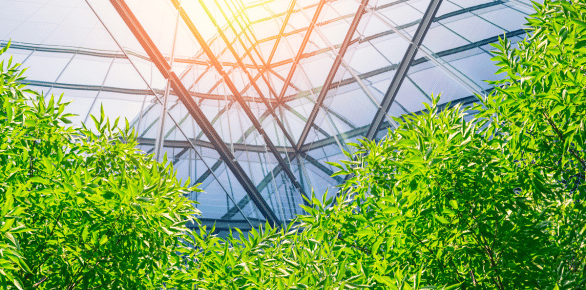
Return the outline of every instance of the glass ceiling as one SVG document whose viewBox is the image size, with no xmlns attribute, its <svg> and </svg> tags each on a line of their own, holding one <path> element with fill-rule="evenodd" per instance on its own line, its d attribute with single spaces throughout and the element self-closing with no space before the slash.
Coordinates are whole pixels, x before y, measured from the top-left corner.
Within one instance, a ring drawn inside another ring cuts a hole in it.
<svg viewBox="0 0 586 290">
<path fill-rule="evenodd" d="M 76 125 L 89 120 L 89 114 L 99 114 L 100 105 L 111 118 L 127 118 L 139 133 L 140 149 L 149 154 L 167 155 L 177 168 L 179 176 L 200 183 L 205 192 L 189 194 L 203 213 L 203 222 L 219 221 L 218 227 L 236 226 L 244 229 L 266 220 L 281 223 L 301 213 L 302 195 L 334 193 L 342 177 L 329 177 L 335 169 L 323 162 L 345 159 L 342 150 L 352 151 L 346 144 L 362 137 L 381 138 L 394 124 L 390 117 L 423 110 L 431 94 L 442 93 L 441 103 L 456 102 L 467 104 L 475 101 L 474 94 L 485 94 L 492 89 L 484 80 L 495 80 L 489 45 L 505 33 L 515 42 L 524 37 L 525 17 L 533 11 L 529 0 L 270 0 L 266 1 L 230 0 L 0 0 L 0 43 L 2 47 L 11 38 L 13 42 L 8 54 L 28 68 L 28 83 L 36 90 L 52 94 L 64 94 L 65 101 L 74 100 L 67 110 L 78 115 L 74 120 Z"/>
</svg>

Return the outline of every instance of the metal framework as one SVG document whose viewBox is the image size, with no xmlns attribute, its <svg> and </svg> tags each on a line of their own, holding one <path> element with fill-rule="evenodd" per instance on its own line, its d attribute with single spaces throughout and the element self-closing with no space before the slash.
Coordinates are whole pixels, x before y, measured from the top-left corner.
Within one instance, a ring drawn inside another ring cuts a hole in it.
<svg viewBox="0 0 586 290">
<path fill-rule="evenodd" d="M 171 0 L 174 6 L 178 11 L 181 17 L 208 57 L 217 71 L 222 77 L 226 85 L 232 93 L 256 129 L 263 138 L 265 143 L 274 156 L 277 160 L 282 169 L 287 175 L 293 184 L 301 194 L 306 196 L 306 194 L 287 164 L 278 151 L 260 123 L 256 118 L 246 102 L 244 101 L 235 85 L 224 70 L 221 64 L 216 57 L 205 40 L 178 1 L 179 0 Z M 242 62 L 238 57 L 238 55 L 234 50 L 220 28 L 214 20 L 215 25 L 228 47 L 243 69 L 246 71 Z M 250 80 L 256 88 L 254 81 L 251 76 L 247 73 Z M 268 108 L 270 108 L 270 104 L 266 101 Z M 278 122 L 278 116 L 274 119 Z M 259 88 L 258 93 L 262 94 Z M 261 94 L 261 98 L 265 98 Z M 285 129 L 283 132 L 286 133 Z M 210 15 L 212 19 L 214 18 Z"/>
<path fill-rule="evenodd" d="M 223 82 L 232 94 L 232 100 L 238 102 L 257 131 L 262 137 L 266 145 L 280 164 L 256 186 L 252 186 L 249 179 L 241 169 L 226 145 L 217 134 L 208 120 L 197 120 L 198 112 L 189 112 L 203 129 L 205 135 L 213 142 L 208 143 L 200 140 L 178 141 L 167 141 L 165 146 L 183 148 L 174 158 L 174 163 L 187 152 L 187 143 L 218 150 L 222 158 L 201 175 L 196 182 L 202 182 L 220 168 L 222 163 L 226 163 L 243 186 L 248 194 L 223 216 L 220 220 L 229 220 L 251 200 L 257 204 L 271 210 L 259 194 L 271 181 L 283 171 L 300 194 L 306 195 L 303 186 L 298 182 L 290 167 L 280 154 L 287 153 L 287 159 L 292 160 L 300 157 L 330 176 L 333 172 L 305 152 L 303 147 L 311 129 L 315 127 L 323 134 L 328 134 L 315 125 L 315 120 L 320 110 L 324 110 L 355 128 L 349 121 L 324 107 L 323 103 L 331 87 L 339 85 L 345 81 L 333 82 L 350 44 L 355 43 L 353 36 L 366 10 L 369 0 L 362 0 L 336 56 L 335 60 L 321 89 L 299 139 L 295 142 L 276 113 L 276 108 L 284 106 L 291 110 L 284 101 L 286 92 L 289 87 L 294 87 L 291 81 L 300 62 L 304 57 L 304 51 L 320 18 L 321 12 L 327 0 L 320 0 L 287 75 L 285 79 L 271 69 L 272 60 L 296 4 L 296 0 L 291 1 L 267 61 L 266 62 L 256 48 L 259 42 L 254 36 L 254 42 L 246 32 L 250 25 L 243 26 L 235 20 L 242 31 L 238 32 L 226 14 L 220 9 L 222 15 L 227 22 L 230 30 L 236 37 L 231 41 L 218 23 L 203 0 L 199 1 L 226 46 L 222 53 L 229 51 L 236 61 L 231 70 L 237 67 L 244 72 L 249 82 L 243 91 L 239 91 L 224 70 L 223 64 L 214 53 L 178 0 L 170 0 L 177 12 L 201 47 L 202 51 L 208 58 L 211 65 L 206 68 L 204 75 L 212 67 L 223 77 L 209 90 L 207 95 L 211 95 L 214 89 Z M 368 130 L 366 136 L 372 139 L 371 131 L 375 132 L 380 128 L 382 121 L 396 94 L 431 23 L 442 0 L 432 0 L 402 61 L 379 110 Z M 191 95 L 183 86 L 180 80 L 174 81 L 167 62 L 157 50 L 144 31 L 123 0 L 111 0 L 118 11 L 164 76 L 167 78 L 182 102 L 189 102 Z M 249 100 L 243 95 L 251 85 L 291 146 L 276 147 L 254 115 L 247 103 Z M 264 145 L 247 145 L 235 143 L 231 144 L 232 150 L 264 153 Z M 280 94 L 276 94 L 265 73 L 272 73 L 284 81 Z M 260 77 L 269 89 L 273 99 L 267 98 L 255 81 Z M 237 53 L 234 44 L 239 43 L 242 47 L 246 47 L 241 35 L 251 44 L 242 56 Z M 266 218 L 276 224 L 278 219 L 274 213 L 261 210 Z M 262 67 L 257 63 L 251 53 L 253 50 L 262 63 Z M 247 57 L 253 63 L 246 66 L 242 57 Z M 334 142 L 326 140 L 336 137 L 328 137 L 322 142 L 325 146 Z M 254 78 L 248 70 L 253 69 L 258 72 Z M 146 145 L 153 142 L 146 139 L 139 142 Z M 365 130 L 360 128 L 353 130 L 359 134 Z M 360 82 L 359 76 L 354 75 L 354 81 Z M 198 108 L 197 104 L 192 104 L 193 108 Z M 335 181 L 342 182 L 339 176 Z M 200 123 L 206 123 L 205 129 Z M 330 50 L 336 49 L 330 45 Z"/>
<path fill-rule="evenodd" d="M 172 152 L 170 160 L 178 166 L 195 164 L 209 155 L 214 160 L 189 177 L 206 186 L 226 175 L 231 188 L 235 178 L 245 192 L 231 198 L 226 188 L 226 211 L 217 219 L 201 219 L 206 225 L 218 222 L 216 229 L 225 230 L 235 226 L 245 230 L 267 221 L 275 226 L 286 223 L 284 205 L 294 197 L 299 201 L 312 186 L 314 176 L 306 174 L 309 170 L 334 185 L 345 180 L 339 176 L 331 177 L 333 170 L 321 161 L 347 149 L 345 141 L 359 137 L 375 138 L 380 130 L 393 126 L 384 119 L 393 105 L 402 107 L 402 96 L 396 99 L 403 82 L 408 83 L 417 71 L 434 66 L 442 66 L 443 58 L 463 55 L 497 40 L 497 36 L 473 41 L 441 51 L 428 52 L 422 43 L 433 22 L 458 19 L 477 10 L 489 10 L 514 0 L 496 0 L 455 10 L 435 17 L 443 0 L 430 0 L 426 10 L 408 22 L 397 26 L 389 19 L 383 19 L 389 10 L 401 6 L 420 7 L 407 0 L 391 0 L 382 5 L 366 0 L 351 1 L 355 8 L 342 14 L 335 10 L 338 0 L 316 0 L 311 4 L 301 7 L 297 0 L 281 0 L 280 6 L 265 0 L 244 5 L 243 0 L 188 0 L 198 5 L 206 19 L 197 19 L 187 11 L 186 0 L 166 0 L 161 4 L 177 15 L 174 39 L 179 31 L 192 40 L 195 50 L 191 55 L 177 54 L 174 40 L 171 52 L 161 52 L 162 45 L 146 31 L 152 26 L 141 23 L 131 8 L 139 0 L 109 0 L 145 52 L 120 47 L 122 52 L 19 43 L 12 44 L 14 49 L 56 53 L 78 56 L 94 57 L 114 60 L 135 61 L 154 65 L 167 82 L 166 89 L 143 89 L 112 87 L 104 81 L 101 86 L 34 80 L 26 80 L 29 84 L 44 87 L 125 94 L 129 98 L 165 97 L 158 119 L 158 103 L 145 101 L 140 112 L 130 124 L 142 129 L 138 141 L 141 149 L 161 155 L 163 151 Z M 353 68 L 354 49 L 385 41 L 394 37 L 403 37 L 409 44 L 400 62 L 391 62 L 362 70 Z M 375 106 L 376 113 L 359 122 L 349 117 L 343 108 L 328 105 L 330 97 L 354 91 L 363 92 Z M 373 34 L 363 35 L 362 25 L 371 19 L 379 19 L 385 27 Z M 320 59 L 328 59 L 328 67 L 320 67 L 319 82 L 312 78 L 310 63 Z M 337 23 L 344 23 L 344 30 L 334 42 L 325 30 Z M 385 94 L 374 87 L 373 80 L 389 79 L 394 74 Z M 271 17 L 249 19 L 250 12 L 261 8 L 271 13 Z M 256 33 L 258 28 L 274 20 L 272 33 Z M 183 133 L 182 124 L 193 123 L 193 135 L 188 136 Z M 166 115 L 176 117 L 170 130 L 162 121 Z M 211 22 L 214 35 L 204 33 L 204 21 Z M 466 95 L 456 100 L 462 103 L 473 102 L 476 98 Z M 262 173 L 254 172 L 250 165 L 255 162 L 261 163 Z M 507 37 L 525 34 L 524 30 L 507 31 Z M 246 206 L 261 215 L 245 214 L 243 210 Z M 168 136 L 182 132 L 185 139 Z M 210 155 L 199 154 L 194 159 L 192 154 L 205 151 Z M 205 106 L 213 106 L 215 111 L 206 111 Z M 413 31 L 413 37 L 406 37 L 406 31 Z M 240 126 L 235 135 L 231 133 L 235 126 Z M 419 50 L 424 57 L 415 58 Z M 277 6 L 278 14 L 272 11 Z"/>
<path fill-rule="evenodd" d="M 225 163 L 229 167 L 267 221 L 274 225 L 279 225 L 280 223 L 278 218 L 256 188 L 229 150 L 199 107 L 191 97 L 177 75 L 170 69 L 170 65 L 165 59 L 127 5 L 124 0 L 112 0 L 110 1 L 121 17 L 125 22 L 164 77 L 168 79 L 171 85 L 189 112 L 204 132 L 216 149 Z"/>
<path fill-rule="evenodd" d="M 319 0 L 316 10 L 309 26 L 302 41 L 298 52 L 295 56 L 295 58 L 286 79 L 282 89 L 277 99 L 277 100 L 281 100 L 286 92 L 289 84 L 302 57 L 303 53 L 315 27 L 326 0 Z"/>
</svg>

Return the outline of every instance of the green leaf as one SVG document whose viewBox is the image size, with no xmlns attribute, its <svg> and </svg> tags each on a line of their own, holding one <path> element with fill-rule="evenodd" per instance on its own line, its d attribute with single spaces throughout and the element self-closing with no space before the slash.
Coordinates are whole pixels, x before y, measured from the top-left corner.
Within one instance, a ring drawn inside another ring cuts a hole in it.
<svg viewBox="0 0 586 290">
<path fill-rule="evenodd" d="M 153 199 L 152 198 L 146 197 L 142 197 L 140 196 L 136 198 L 137 200 L 145 202 L 149 202 Z"/>
<path fill-rule="evenodd" d="M 578 49 L 582 48 L 586 46 L 586 40 L 582 40 L 575 43 L 577 44 L 574 45 L 574 49 Z"/>
<path fill-rule="evenodd" d="M 9 230 L 12 226 L 16 220 L 15 218 L 10 218 L 8 219 L 3 219 L 4 224 L 2 226 L 0 229 L 0 232 L 5 232 Z"/>
<path fill-rule="evenodd" d="M 87 240 L 88 234 L 89 233 L 88 228 L 89 227 L 85 226 L 82 232 L 82 240 L 85 241 Z"/>
<path fill-rule="evenodd" d="M 391 214 L 397 212 L 399 209 L 396 207 L 390 206 L 386 208 L 383 211 L 383 213 L 387 214 Z"/>
<path fill-rule="evenodd" d="M 372 255 L 376 255 L 380 248 L 380 247 L 384 241 L 385 240 L 381 238 L 377 240 L 372 247 L 371 252 Z"/>
<path fill-rule="evenodd" d="M 14 278 L 13 282 L 14 286 L 15 286 L 20 290 L 24 290 L 24 288 L 21 283 L 20 283 L 18 279 Z"/>
<path fill-rule="evenodd" d="M 572 21 L 571 22 L 583 27 L 586 28 L 586 22 L 576 19 L 572 19 Z"/>
<path fill-rule="evenodd" d="M 100 238 L 99 243 L 101 245 L 105 244 L 108 240 L 108 237 L 105 235 L 104 235 Z"/>
<path fill-rule="evenodd" d="M 435 219 L 439 221 L 440 223 L 445 224 L 449 224 L 450 222 L 446 219 L 443 217 L 439 215 L 435 215 L 435 217 L 434 215 Z"/>
<path fill-rule="evenodd" d="M 374 232 L 373 231 L 369 229 L 364 229 L 362 230 L 361 230 L 355 233 L 357 236 L 361 236 L 370 235 Z"/>
<path fill-rule="evenodd" d="M 418 185 L 418 183 L 416 179 L 412 179 L 409 184 L 409 187 L 411 191 L 415 191 L 417 189 Z"/>
<path fill-rule="evenodd" d="M 458 289 L 463 284 L 461 283 L 457 283 L 459 284 L 455 284 L 448 286 L 447 286 L 442 289 L 447 290 Z"/>
<path fill-rule="evenodd" d="M 13 233 L 7 232 L 4 233 L 4 234 L 7 239 L 18 249 L 20 246 L 17 240 L 12 234 Z"/>
<path fill-rule="evenodd" d="M 2 207 L 2 211 L 1 213 L 3 218 L 13 207 L 14 201 L 13 195 L 11 189 L 8 189 L 6 194 L 6 198 L 3 206 Z"/>
<path fill-rule="evenodd" d="M 51 182 L 43 178 L 39 177 L 31 177 L 29 180 L 34 183 L 39 183 L 47 185 Z"/>
</svg>

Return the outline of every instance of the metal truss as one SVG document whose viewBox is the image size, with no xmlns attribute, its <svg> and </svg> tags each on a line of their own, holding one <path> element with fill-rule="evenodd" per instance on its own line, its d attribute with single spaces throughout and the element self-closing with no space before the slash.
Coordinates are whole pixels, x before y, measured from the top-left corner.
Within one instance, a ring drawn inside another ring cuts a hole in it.
<svg viewBox="0 0 586 290">
<path fill-rule="evenodd" d="M 127 5 L 124 0 L 110 0 L 111 3 L 142 46 L 163 76 L 168 79 L 175 92 L 213 145 L 224 161 L 231 170 L 267 221 L 274 225 L 279 225 L 280 221 L 270 207 L 262 197 L 259 192 L 229 150 L 199 107 L 191 97 L 177 75 L 170 68 L 168 63 Z"/>
<path fill-rule="evenodd" d="M 162 95 L 165 91 L 153 89 L 153 91 L 146 89 L 129 89 L 113 87 L 48 82 L 44 81 L 32 80 L 28 79 L 23 82 L 34 86 L 87 91 L 96 91 L 101 90 L 107 92 L 117 93 L 140 96 L 157 94 Z M 101 53 L 96 51 L 76 49 L 50 48 L 44 48 L 37 46 L 18 44 L 14 44 L 10 47 L 15 47 L 22 50 L 41 51 L 96 56 L 121 59 L 126 58 L 124 54 L 119 54 Z M 463 52 L 498 41 L 499 35 L 462 46 L 434 53 L 434 56 L 439 58 L 448 56 Z M 192 97 L 200 99 L 200 103 L 204 100 L 217 100 L 224 101 L 226 98 L 232 102 L 232 96 L 217 95 L 210 93 L 200 93 L 189 91 Z M 297 90 L 300 93 L 294 96 L 285 97 L 284 103 L 280 103 L 281 106 L 299 117 L 304 122 L 308 121 L 286 103 L 286 102 L 306 96 L 294 84 L 290 83 L 291 87 Z M 396 70 L 399 65 L 390 65 L 379 69 L 359 75 L 357 77 L 363 79 Z M 340 86 L 352 84 L 356 79 L 349 78 L 341 80 L 331 86 Z M 524 28 L 506 33 L 508 37 L 524 35 L 526 32 Z M 411 62 L 413 66 L 425 63 L 430 60 L 424 56 Z M 213 148 L 210 142 L 199 140 L 197 137 L 198 146 Z M 328 133 L 313 123 L 313 127 L 327 137 Z M 459 11 L 452 12 L 450 16 L 457 15 L 472 10 L 469 8 L 461 12 Z M 257 99 L 243 96 L 246 102 L 257 102 Z M 142 115 L 146 115 L 150 109 L 155 108 L 151 105 L 144 111 Z M 277 101 L 273 99 L 268 99 L 274 106 L 278 105 Z M 216 119 L 226 110 L 221 110 L 214 119 Z M 269 70 L 282 80 L 285 80 L 281 76 L 277 75 L 271 70 Z M 333 116 L 339 116 L 340 115 L 330 110 Z M 436 20 L 446 18 L 444 14 L 442 17 L 436 17 Z M 477 8 L 484 8 L 488 5 L 484 4 Z M 143 142 L 147 145 L 151 142 L 147 140 Z M 292 148 L 286 148 L 287 152 L 293 150 Z M 172 90 L 171 95 L 177 95 Z M 173 149 L 178 146 L 172 145 Z M 322 105 L 323 110 L 327 108 Z M 348 122 L 342 119 L 341 119 L 342 122 Z M 304 151 L 305 147 L 301 149 Z"/>
<path fill-rule="evenodd" d="M 178 1 L 179 0 L 170 0 L 178 11 L 184 22 L 206 54 L 210 61 L 217 71 L 222 77 L 226 85 L 235 97 L 248 117 L 264 140 L 266 145 L 272 153 L 292 183 L 302 195 L 306 196 L 306 194 L 289 167 L 276 148 L 268 136 L 260 123 L 256 118 L 246 102 L 241 97 L 235 85 L 224 71 L 222 66 L 211 50 L 209 46 Z M 214 23 L 218 29 L 218 31 L 227 44 L 230 43 L 214 21 Z M 237 58 L 238 56 L 229 45 L 228 48 L 233 51 L 233 55 Z M 238 59 L 239 64 L 243 66 L 242 60 Z M 250 80 L 252 79 L 248 73 L 248 75 Z M 274 120 L 279 121 L 278 117 Z M 260 89 L 258 91 L 260 94 Z"/>
<path fill-rule="evenodd" d="M 293 11 L 296 4 L 297 0 L 292 0 L 282 24 L 278 35 L 274 45 L 268 58 L 267 63 L 269 66 L 271 63 L 279 43 L 284 34 L 285 29 L 287 26 L 289 22 L 290 17 Z M 285 85 L 287 85 L 287 83 L 283 78 L 283 81 L 285 81 Z"/>
<path fill-rule="evenodd" d="M 197 179 L 196 183 L 202 182 L 215 175 L 215 171 L 229 169 L 248 194 L 235 203 L 220 220 L 226 222 L 220 228 L 239 227 L 250 227 L 250 222 L 231 220 L 252 200 L 267 221 L 276 226 L 282 222 L 261 194 L 278 176 L 287 178 L 295 189 L 305 196 L 302 166 L 308 165 L 329 176 L 333 174 L 332 170 L 310 155 L 310 151 L 333 145 L 340 145 L 340 136 L 347 138 L 362 136 L 372 139 L 379 130 L 391 126 L 384 119 L 395 98 L 410 67 L 432 60 L 425 58 L 415 59 L 418 50 L 432 22 L 439 20 L 435 16 L 443 0 L 431 0 L 423 18 L 368 37 L 353 37 L 363 16 L 406 1 L 400 0 L 374 7 L 368 7 L 369 0 L 361 0 L 356 13 L 340 16 L 333 20 L 319 21 L 325 4 L 336 0 L 319 0 L 314 4 L 296 9 L 297 0 L 292 0 L 286 10 L 278 15 L 283 19 L 277 35 L 257 40 L 251 26 L 274 18 L 263 19 L 252 22 L 246 19 L 246 10 L 253 6 L 233 11 L 225 0 L 225 4 L 233 15 L 231 20 L 220 5 L 219 0 L 213 0 L 226 22 L 224 26 L 220 27 L 203 0 L 198 0 L 216 28 L 216 35 L 210 40 L 205 40 L 192 20 L 183 9 L 178 0 L 169 0 L 202 49 L 192 58 L 173 58 L 176 63 L 191 64 L 179 76 L 169 68 L 169 57 L 162 55 L 127 5 L 124 0 L 109 0 L 140 43 L 147 55 L 129 51 L 124 53 L 58 48 L 33 48 L 40 51 L 61 49 L 63 53 L 78 53 L 102 57 L 123 58 L 128 54 L 153 63 L 170 84 L 169 94 L 177 96 L 189 112 L 181 121 L 191 116 L 202 130 L 199 136 L 182 141 L 165 140 L 164 147 L 177 149 L 171 159 L 174 164 L 186 159 L 185 155 L 193 146 L 215 149 L 221 158 Z M 396 72 L 379 108 L 370 125 L 359 127 L 328 107 L 324 102 L 332 88 L 339 88 L 358 82 L 364 90 L 361 80 L 391 71 Z M 401 62 L 361 74 L 355 72 L 343 61 L 348 48 L 374 39 L 388 36 L 416 24 L 417 29 Z M 326 53 L 335 54 L 334 62 L 323 85 L 303 91 L 292 82 L 296 69 L 303 70 L 302 60 Z M 237 102 L 252 124 L 237 142 L 225 142 L 214 128 L 214 123 L 229 112 L 231 106 Z M 343 43 L 314 51 L 305 52 L 315 29 L 338 20 L 353 18 Z M 279 163 L 259 182 L 253 182 L 238 162 L 244 152 L 272 154 Z M 279 44 L 287 35 L 304 34 L 299 48 L 291 52 L 290 58 L 273 62 Z M 127 89 L 51 83 L 51 87 L 90 90 L 99 90 L 141 95 L 163 94 L 165 91 Z M 315 123 L 320 110 L 351 128 L 341 134 L 335 129 L 329 134 Z M 309 8 L 316 10 L 308 26 L 285 32 L 292 15 Z M 289 146 L 275 146 L 262 125 L 264 119 L 271 117 Z M 299 139 L 295 141 L 283 115 L 283 109 L 289 112 L 305 123 Z M 200 108 L 204 100 L 227 101 L 213 119 L 208 120 Z M 287 103 L 304 97 L 314 103 L 307 120 Z M 221 77 L 204 93 L 194 92 L 205 74 L 218 73 Z M 479 42 L 433 54 L 434 58 L 452 54 L 483 45 Z M 484 4 L 479 8 L 473 7 L 451 12 L 441 17 L 445 18 L 498 4 L 504 1 L 496 1 Z M 239 69 L 248 82 L 239 90 L 229 75 Z M 183 79 L 195 67 L 204 71 L 195 80 L 184 86 Z M 257 118 L 248 103 L 263 103 L 267 110 Z M 246 145 L 247 138 L 255 132 L 263 139 L 264 145 Z M 326 137 L 310 144 L 306 144 L 310 131 L 315 130 Z M 260 52 L 261 44 L 270 41 L 275 41 L 266 59 Z M 338 79 L 340 66 L 352 72 L 352 78 Z M 138 140 L 140 145 L 153 146 L 156 140 L 142 137 Z M 222 86 L 228 87 L 229 95 L 213 94 L 215 90 Z M 224 47 L 218 55 L 214 54 L 210 48 L 213 43 Z M 281 76 L 278 68 L 287 65 L 292 65 L 286 76 Z M 220 61 L 223 54 L 230 54 L 234 61 Z M 278 93 L 272 81 L 284 82 Z M 295 175 L 292 169 L 296 158 L 299 176 Z M 26 81 L 34 85 L 50 85 L 37 81 Z M 332 181 L 343 182 L 342 178 L 333 176 Z M 289 88 L 296 90 L 294 94 L 286 95 Z M 514 31 L 513 34 L 521 34 L 525 31 Z M 207 60 L 202 60 L 200 56 L 207 56 Z M 202 140 L 203 134 L 209 141 Z M 495 42 L 491 39 L 482 42 Z M 265 85 L 269 92 L 263 91 Z"/>
<path fill-rule="evenodd" d="M 303 55 L 303 53 L 311 35 L 312 35 L 312 32 L 316 25 L 326 0 L 319 0 L 319 2 L 314 15 L 302 41 L 300 46 L 299 51 L 296 55 L 290 70 L 288 74 L 282 89 L 277 99 L 277 100 L 281 100 L 286 92 L 289 84 L 295 72 L 296 68 L 300 61 Z"/>
<path fill-rule="evenodd" d="M 246 75 L 248 79 L 266 106 L 284 135 L 291 145 L 295 144 L 295 142 L 284 127 L 284 126 L 276 114 L 272 106 L 256 83 L 256 79 L 252 77 L 246 68 L 243 62 L 224 33 L 219 26 L 211 13 L 203 1 L 200 0 L 200 3 L 217 29 L 221 37 L 234 57 L 237 59 L 237 63 L 239 64 L 241 69 Z M 248 49 L 246 54 L 252 62 L 255 68 L 271 92 L 276 96 L 276 94 L 273 90 L 268 80 L 264 75 L 256 62 Z M 241 45 L 246 48 L 246 46 L 242 40 L 238 35 L 238 33 L 225 13 L 220 9 L 221 12 Z M 255 48 L 254 50 L 263 63 L 263 67 L 266 67 L 266 63 L 262 59 L 260 54 Z M 172 0 L 173 2 L 178 4 L 177 0 Z M 177 6 L 175 7 L 178 9 L 181 7 Z M 248 106 L 244 101 L 244 105 Z"/>
<path fill-rule="evenodd" d="M 126 54 L 115 51 L 107 51 L 78 48 L 68 48 L 13 42 L 11 48 L 31 51 L 44 52 L 64 53 L 109 58 L 126 59 Z M 56 83 L 33 80 L 27 80 L 31 85 L 66 89 L 85 90 L 101 90 L 109 92 L 137 95 L 152 95 L 151 90 L 141 89 L 132 89 L 73 84 Z M 434 22 L 445 19 L 506 3 L 508 1 L 497 0 L 450 12 L 435 18 Z M 175 63 L 180 63 L 205 66 L 206 70 L 199 77 L 203 77 L 211 68 L 208 62 L 198 59 L 204 52 L 200 52 L 193 58 L 175 58 Z M 468 45 L 436 53 L 433 56 L 441 57 L 455 53 L 454 50 L 463 51 L 469 46 L 478 47 L 495 41 L 496 36 Z M 190 86 L 190 94 L 194 97 L 212 100 L 225 100 L 225 95 L 216 95 L 211 92 L 205 93 L 193 92 Z M 273 64 L 268 62 L 266 71 L 271 73 L 282 81 L 286 80 L 273 70 L 279 66 L 293 62 L 294 58 Z M 355 39 L 350 43 L 370 41 L 393 34 L 395 30 L 388 30 L 359 40 Z M 386 67 L 360 76 L 369 77 L 378 74 L 387 72 L 397 68 Z M 149 62 L 149 57 L 138 52 L 125 49 L 127 54 Z M 404 1 L 396 1 L 386 4 L 367 9 L 377 11 Z M 419 24 L 419 20 L 415 22 L 397 26 L 396 30 L 402 30 Z M 246 102 L 262 102 L 262 100 L 244 95 L 244 91 L 240 93 Z M 525 35 L 524 29 L 507 32 L 507 36 Z M 289 102 L 298 98 L 299 94 L 285 96 L 281 103 Z M 222 66 L 234 68 L 238 67 L 238 63 L 221 61 Z M 331 85 L 334 86 L 347 84 L 349 80 L 345 80 Z M 272 38 L 260 39 L 254 46 L 272 39 Z M 277 100 L 271 98 L 269 101 L 272 106 L 277 106 Z M 315 55 L 315 53 L 310 53 L 302 56 L 302 58 L 307 58 Z M 291 81 L 287 85 L 299 91 Z M 163 90 L 154 89 L 157 94 L 162 94 Z M 323 53 L 330 52 L 329 48 L 318 52 Z M 247 68 L 255 68 L 250 64 L 245 64 Z M 423 61 L 426 59 L 418 59 L 413 64 Z M 228 94 L 227 99 L 233 100 L 233 96 Z M 179 77 L 183 79 L 188 70 Z M 216 42 L 216 36 L 209 41 Z M 355 14 L 342 16 L 347 18 Z M 5 45 L 5 42 L 0 41 L 0 45 Z M 193 83 L 198 84 L 199 78 Z M 259 78 L 260 76 L 255 76 L 255 80 Z M 306 9 L 314 6 L 309 5 Z M 319 26 L 326 23 L 319 23 Z M 222 53 L 228 50 L 225 48 Z M 300 30 L 294 32 L 299 33 Z"/>
</svg>

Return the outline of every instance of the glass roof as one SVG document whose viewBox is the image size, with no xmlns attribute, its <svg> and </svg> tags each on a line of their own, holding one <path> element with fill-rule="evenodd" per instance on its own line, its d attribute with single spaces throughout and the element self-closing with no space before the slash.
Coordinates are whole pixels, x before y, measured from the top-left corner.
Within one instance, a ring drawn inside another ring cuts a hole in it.
<svg viewBox="0 0 586 290">
<path fill-rule="evenodd" d="M 387 111 L 380 112 L 382 122 L 374 128 L 374 138 L 381 138 L 394 123 L 390 118 L 422 110 L 432 94 L 442 93 L 441 102 L 475 102 L 474 94 L 485 94 L 492 89 L 484 80 L 494 80 L 496 68 L 490 61 L 490 45 L 506 32 L 508 38 L 517 41 L 524 37 L 525 17 L 533 11 L 529 0 L 500 1 L 486 0 L 204 0 L 0 0 L 0 44 L 14 41 L 8 54 L 28 68 L 28 83 L 36 90 L 52 94 L 64 94 L 64 100 L 74 100 L 67 110 L 78 115 L 73 121 L 77 124 L 88 120 L 90 114 L 98 114 L 101 105 L 108 116 L 127 118 L 139 132 L 140 148 L 147 153 L 165 153 L 175 165 L 179 176 L 201 184 L 206 193 L 192 193 L 189 197 L 197 202 L 205 221 L 223 220 L 223 225 L 247 226 L 268 220 L 266 207 L 281 223 L 301 213 L 302 194 L 311 195 L 312 188 L 319 197 L 328 189 L 333 194 L 342 177 L 329 177 L 336 170 L 323 162 L 345 159 L 342 150 L 352 150 L 346 144 L 366 135 L 379 109 L 386 104 L 385 96 L 396 80 L 401 80 Z M 157 59 L 129 21 L 133 17 L 162 57 Z M 194 117 L 194 110 L 184 104 L 187 97 L 200 110 L 211 127 L 202 127 L 204 117 Z M 427 29 L 419 47 L 416 38 L 423 24 Z M 170 70 L 178 77 L 176 82 L 166 80 Z M 440 4 L 434 18 L 428 8 Z M 400 68 L 404 59 L 407 69 L 404 74 Z M 132 16 L 122 13 L 121 7 L 126 7 Z M 223 145 L 219 146 L 214 136 L 219 136 Z"/>
</svg>

